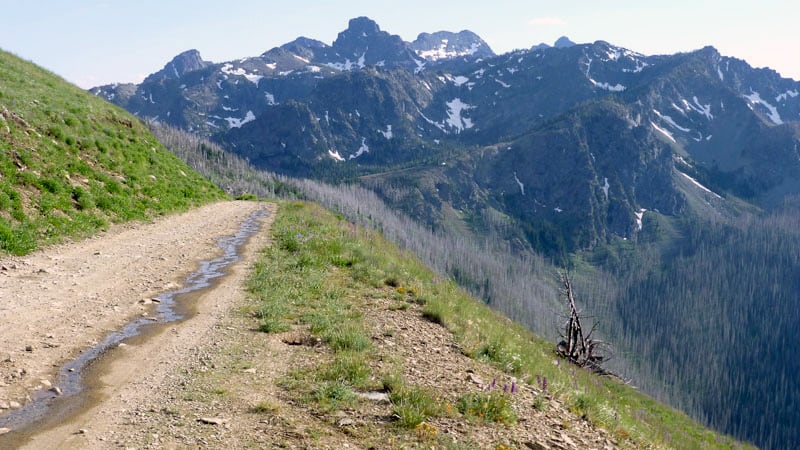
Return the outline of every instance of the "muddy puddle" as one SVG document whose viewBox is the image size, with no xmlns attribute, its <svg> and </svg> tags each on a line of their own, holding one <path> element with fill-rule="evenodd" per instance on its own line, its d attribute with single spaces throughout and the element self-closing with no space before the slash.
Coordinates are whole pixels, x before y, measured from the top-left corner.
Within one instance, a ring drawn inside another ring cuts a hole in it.
<svg viewBox="0 0 800 450">
<path fill-rule="evenodd" d="M 171 325 L 191 317 L 195 313 L 194 300 L 223 279 L 229 267 L 240 259 L 240 251 L 249 238 L 260 229 L 263 220 L 269 213 L 265 209 L 253 213 L 241 223 L 239 229 L 235 234 L 219 238 L 217 244 L 222 250 L 222 256 L 201 262 L 198 269 L 187 277 L 180 289 L 164 292 L 153 298 L 154 308 L 148 316 L 135 319 L 119 330 L 110 333 L 99 343 L 83 352 L 60 368 L 56 383 L 49 389 L 38 390 L 31 395 L 32 400 L 21 408 L 0 416 L 0 429 L 11 430 L 5 434 L 0 435 L 0 448 L 14 448 L 21 445 L 34 435 L 65 422 L 102 400 L 99 392 L 102 362 L 112 359 L 120 352 L 117 348 L 128 344 L 137 345 Z"/>
</svg>

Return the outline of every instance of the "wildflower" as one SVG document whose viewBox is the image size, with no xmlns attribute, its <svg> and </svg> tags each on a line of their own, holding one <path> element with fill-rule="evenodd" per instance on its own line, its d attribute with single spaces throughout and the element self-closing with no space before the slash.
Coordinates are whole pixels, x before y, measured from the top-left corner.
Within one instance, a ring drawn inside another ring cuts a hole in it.
<svg viewBox="0 0 800 450">
<path fill-rule="evenodd" d="M 517 391 L 517 387 L 516 382 L 512 381 L 511 388 L 511 394 L 516 394 Z"/>
</svg>

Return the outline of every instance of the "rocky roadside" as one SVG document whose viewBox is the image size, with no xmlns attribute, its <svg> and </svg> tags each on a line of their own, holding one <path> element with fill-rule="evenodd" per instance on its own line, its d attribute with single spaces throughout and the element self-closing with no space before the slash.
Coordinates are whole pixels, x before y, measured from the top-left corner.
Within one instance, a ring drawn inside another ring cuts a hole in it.
<svg viewBox="0 0 800 450">
<path fill-rule="evenodd" d="M 197 316 L 169 327 L 145 341 L 122 345 L 103 366 L 97 379 L 103 386 L 99 401 L 71 420 L 38 434 L 22 448 L 129 449 L 244 448 L 383 449 L 397 448 L 590 449 L 618 448 L 613 436 L 576 415 L 550 393 L 545 379 L 538 387 L 520 383 L 494 367 L 464 355 L 449 330 L 424 318 L 419 304 L 397 302 L 391 286 L 377 287 L 365 297 L 352 302 L 367 325 L 375 356 L 368 359 L 372 374 L 399 371 L 405 381 L 433 393 L 448 411 L 409 429 L 399 426 L 387 393 L 380 389 L 360 393 L 357 401 L 341 409 L 324 410 L 292 386 L 294 380 L 331 360 L 331 349 L 300 324 L 285 333 L 269 334 L 258 331 L 259 321 L 252 316 L 253 305 L 242 287 L 260 248 L 269 244 L 269 233 L 262 232 L 252 239 L 242 256 L 242 260 L 216 288 L 197 300 Z M 466 417 L 454 407 L 463 394 L 482 391 L 507 389 L 516 418 L 512 423 L 493 423 Z"/>
<path fill-rule="evenodd" d="M 412 430 L 401 429 L 396 423 L 387 394 L 383 392 L 362 393 L 355 406 L 328 413 L 321 412 L 289 387 L 294 373 L 310 371 L 330 357 L 330 350 L 300 325 L 286 333 L 268 334 L 257 331 L 258 322 L 240 307 L 232 309 L 200 344 L 188 349 L 182 364 L 152 387 L 154 392 L 119 413 L 114 430 L 101 436 L 86 436 L 90 448 L 102 448 L 109 444 L 128 449 L 228 448 L 350 449 L 431 448 L 608 449 L 618 447 L 612 436 L 572 413 L 544 389 L 526 386 L 515 391 L 512 397 L 517 419 L 514 424 L 497 424 L 467 419 L 456 412 L 430 420 Z M 374 371 L 379 372 L 392 366 L 402 367 L 403 378 L 434 393 L 453 406 L 464 392 L 484 392 L 494 383 L 498 390 L 516 381 L 497 369 L 463 355 L 446 328 L 423 319 L 419 305 L 398 310 L 388 288 L 385 297 L 368 300 L 363 311 L 378 357 Z"/>
</svg>

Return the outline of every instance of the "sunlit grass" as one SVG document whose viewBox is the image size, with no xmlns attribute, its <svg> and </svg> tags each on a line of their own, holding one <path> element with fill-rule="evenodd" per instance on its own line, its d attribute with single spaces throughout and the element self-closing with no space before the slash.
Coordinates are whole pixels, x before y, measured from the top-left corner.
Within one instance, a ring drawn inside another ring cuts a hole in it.
<svg viewBox="0 0 800 450">
<path fill-rule="evenodd" d="M 431 418 L 447 414 L 445 403 L 429 390 L 415 385 L 395 371 L 377 374 L 370 368 L 376 356 L 358 308 L 379 289 L 397 304 L 421 303 L 423 316 L 451 330 L 463 354 L 497 367 L 538 392 L 537 401 L 529 406 L 541 410 L 547 409 L 548 398 L 557 398 L 575 414 L 612 433 L 624 447 L 715 448 L 735 448 L 738 444 L 703 427 L 680 412 L 656 402 L 614 379 L 599 377 L 558 359 L 551 343 L 538 338 L 525 328 L 470 297 L 452 281 L 440 279 L 409 254 L 399 251 L 376 233 L 358 229 L 312 204 L 284 202 L 272 227 L 276 245 L 266 249 L 249 283 L 260 320 L 280 324 L 280 329 L 305 327 L 324 342 L 328 352 L 315 370 L 296 371 L 283 385 L 301 392 L 324 410 L 340 408 L 358 401 L 349 394 L 358 390 L 382 388 L 389 391 L 394 415 L 402 429 L 413 429 Z M 462 416 L 493 423 L 510 424 L 517 420 L 510 401 L 512 394 L 501 391 L 464 393 L 456 406 Z"/>
<path fill-rule="evenodd" d="M 7 53 L 0 51 L 0 179 L 0 254 L 26 254 L 41 246 L 62 241 L 66 238 L 82 238 L 107 228 L 110 223 L 149 218 L 223 198 L 223 193 L 163 148 L 137 119 L 120 109 L 62 80 L 50 73 Z"/>
</svg>

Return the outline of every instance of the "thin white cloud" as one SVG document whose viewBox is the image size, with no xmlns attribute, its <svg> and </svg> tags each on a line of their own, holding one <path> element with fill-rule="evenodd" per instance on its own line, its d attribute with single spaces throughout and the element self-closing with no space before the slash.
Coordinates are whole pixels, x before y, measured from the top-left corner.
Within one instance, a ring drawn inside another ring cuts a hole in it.
<svg viewBox="0 0 800 450">
<path fill-rule="evenodd" d="M 529 25 L 548 26 L 553 26 L 566 25 L 566 22 L 562 19 L 557 17 L 553 17 L 547 16 L 549 17 L 540 17 L 529 20 Z"/>
</svg>

